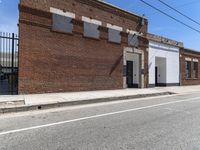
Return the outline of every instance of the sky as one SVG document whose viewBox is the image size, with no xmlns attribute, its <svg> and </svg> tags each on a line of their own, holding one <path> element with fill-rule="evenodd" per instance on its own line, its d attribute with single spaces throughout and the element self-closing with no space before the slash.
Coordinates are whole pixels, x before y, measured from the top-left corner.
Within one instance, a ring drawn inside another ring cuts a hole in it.
<svg viewBox="0 0 200 150">
<path fill-rule="evenodd" d="M 13 33 L 11 32 L 18 33 L 18 25 L 17 27 L 19 15 L 18 14 L 18 0 L 0 0 L 0 32 L 6 32 Z"/>
<path fill-rule="evenodd" d="M 148 32 L 162 36 L 179 41 L 184 43 L 185 47 L 188 48 L 200 51 L 200 33 L 199 33 L 188 28 L 160 13 L 146 5 L 139 0 L 105 0 L 108 2 L 124 9 L 140 15 L 145 15 L 148 19 L 149 24 L 148 28 Z M 18 20 L 18 0 L 0 0 L 0 32 L 13 32 L 18 33 L 18 26 L 17 28 Z M 180 11 L 200 23 L 200 0 L 162 0 Z M 195 29 L 200 30 L 200 25 L 194 23 L 178 14 L 172 10 L 162 4 L 157 0 L 144 0 L 153 5 L 174 17 L 195 28 Z"/>
</svg>

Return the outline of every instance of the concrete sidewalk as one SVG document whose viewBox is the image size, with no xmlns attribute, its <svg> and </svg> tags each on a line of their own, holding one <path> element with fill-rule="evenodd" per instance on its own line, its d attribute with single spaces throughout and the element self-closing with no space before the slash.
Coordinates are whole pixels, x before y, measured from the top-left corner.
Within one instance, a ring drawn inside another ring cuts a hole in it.
<svg viewBox="0 0 200 150">
<path fill-rule="evenodd" d="M 141 98 L 145 97 L 149 97 L 163 95 L 169 95 L 173 93 L 181 94 L 195 92 L 199 92 L 200 90 L 200 86 L 183 86 L 181 87 L 160 87 L 156 88 L 140 89 L 129 89 L 115 90 L 99 91 L 77 92 L 62 93 L 42 94 L 25 95 L 7 96 L 0 96 L 0 113 L 16 112 L 23 111 L 52 108 L 59 107 L 77 105 L 96 103 L 112 101 L 127 99 Z"/>
</svg>

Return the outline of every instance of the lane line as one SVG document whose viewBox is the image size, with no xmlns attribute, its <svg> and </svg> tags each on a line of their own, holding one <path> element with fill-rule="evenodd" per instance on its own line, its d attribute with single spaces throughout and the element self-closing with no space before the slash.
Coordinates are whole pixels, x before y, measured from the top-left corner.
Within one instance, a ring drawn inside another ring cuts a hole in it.
<svg viewBox="0 0 200 150">
<path fill-rule="evenodd" d="M 9 134 L 17 133 L 21 132 L 26 131 L 37 129 L 59 125 L 70 123 L 86 120 L 97 118 L 109 116 L 119 114 L 135 111 L 146 109 L 162 106 L 167 105 L 179 103 L 186 102 L 194 100 L 200 100 L 200 97 L 195 97 L 197 98 L 192 98 L 183 100 L 175 101 L 163 103 L 147 106 L 137 108 L 129 109 L 121 111 L 114 112 L 102 114 L 90 116 L 88 117 L 79 118 L 70 120 L 62 121 L 48 124 L 35 126 L 26 128 L 19 129 L 13 130 L 2 132 L 0 132 L 0 136 L 6 135 Z"/>
</svg>

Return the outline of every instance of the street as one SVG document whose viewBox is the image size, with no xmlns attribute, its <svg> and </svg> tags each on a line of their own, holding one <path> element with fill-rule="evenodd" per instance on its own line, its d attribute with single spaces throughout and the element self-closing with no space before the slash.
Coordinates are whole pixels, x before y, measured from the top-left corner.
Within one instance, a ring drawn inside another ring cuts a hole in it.
<svg viewBox="0 0 200 150">
<path fill-rule="evenodd" d="M 149 98 L 137 99 L 131 100 L 105 103 L 55 109 L 3 115 L 0 116 L 0 150 L 200 150 L 200 93 L 190 93 L 192 94 L 164 96 Z"/>
</svg>

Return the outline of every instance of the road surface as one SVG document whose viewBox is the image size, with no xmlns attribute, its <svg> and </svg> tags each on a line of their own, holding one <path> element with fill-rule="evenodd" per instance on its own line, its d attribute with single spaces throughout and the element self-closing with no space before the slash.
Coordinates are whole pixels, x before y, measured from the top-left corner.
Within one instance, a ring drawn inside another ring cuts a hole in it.
<svg viewBox="0 0 200 150">
<path fill-rule="evenodd" d="M 200 93 L 191 93 L 191 94 L 167 96 L 161 96 L 161 97 L 137 99 L 133 100 L 89 105 L 63 108 L 49 110 L 28 112 L 4 115 L 0 116 L 0 150 L 200 150 Z"/>
</svg>

